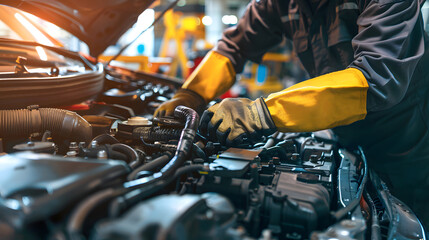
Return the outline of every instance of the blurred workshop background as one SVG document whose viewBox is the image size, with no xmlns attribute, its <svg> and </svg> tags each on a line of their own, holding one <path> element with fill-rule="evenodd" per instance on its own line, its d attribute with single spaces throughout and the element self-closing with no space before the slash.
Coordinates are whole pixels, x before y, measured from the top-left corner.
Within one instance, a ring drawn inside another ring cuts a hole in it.
<svg viewBox="0 0 429 240">
<path fill-rule="evenodd" d="M 246 7 L 248 0 L 181 0 L 173 9 L 168 11 L 159 23 L 140 34 L 150 26 L 154 20 L 172 1 L 168 0 L 156 0 L 151 7 L 142 13 L 133 27 L 124 34 L 115 45 L 111 46 L 98 58 L 102 61 L 108 61 L 124 46 L 135 40 L 112 65 L 123 66 L 131 69 L 162 74 L 180 79 L 184 81 L 198 65 L 209 50 L 214 46 L 224 30 L 237 24 Z M 221 97 L 244 97 L 257 98 L 282 89 L 308 78 L 294 54 L 291 43 L 285 39 L 281 44 L 265 55 L 261 64 L 247 63 L 242 74 L 238 75 L 236 85 Z M 33 34 L 38 42 L 49 45 L 60 45 L 70 50 L 88 54 L 88 47 L 71 34 L 52 24 L 25 12 L 18 12 L 14 15 L 21 23 L 25 23 L 29 18 L 32 22 L 37 22 L 44 29 L 35 29 L 30 23 L 25 24 Z M 13 31 L 4 23 L 9 20 L 0 18 L 0 37 L 21 39 L 19 35 Z M 427 2 L 422 9 L 427 31 L 428 29 L 427 21 L 429 14 L 429 5 Z M 46 38 L 42 31 L 48 32 L 54 39 Z M 0 12 L 5 10 L 0 8 Z"/>
</svg>

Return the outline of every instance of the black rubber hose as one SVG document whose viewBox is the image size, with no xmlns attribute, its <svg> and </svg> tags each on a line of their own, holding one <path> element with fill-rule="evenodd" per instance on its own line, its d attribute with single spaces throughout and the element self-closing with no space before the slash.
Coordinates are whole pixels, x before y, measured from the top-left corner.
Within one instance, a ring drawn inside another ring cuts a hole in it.
<svg viewBox="0 0 429 240">
<path fill-rule="evenodd" d="M 98 153 L 103 150 L 107 153 L 107 158 L 110 159 L 118 160 L 122 160 L 128 163 L 130 158 L 126 153 L 118 151 L 113 150 L 111 145 L 102 145 L 100 146 L 95 148 L 83 149 L 80 151 L 79 156 L 81 157 L 97 159 L 98 157 Z"/>
<path fill-rule="evenodd" d="M 179 140 L 176 152 L 174 156 L 159 172 L 155 173 L 151 176 L 124 183 L 124 187 L 131 190 L 139 188 L 144 187 L 158 181 L 163 180 L 174 175 L 175 171 L 184 164 L 187 155 L 191 150 L 198 126 L 199 121 L 199 117 L 197 113 L 193 110 L 187 107 L 181 106 L 177 106 L 174 112 L 175 116 L 179 118 L 186 119 L 185 127 L 182 131 L 181 136 Z"/>
<path fill-rule="evenodd" d="M 190 108 L 182 106 L 177 106 L 174 113 L 176 117 L 186 118 L 186 123 L 181 135 L 176 152 L 175 157 L 165 166 L 159 171 L 166 175 L 173 175 L 176 170 L 184 163 L 185 157 L 191 150 L 198 126 L 199 120 L 199 116 L 196 111 L 195 111 Z"/>
<path fill-rule="evenodd" d="M 128 162 L 126 163 L 130 163 L 134 161 L 138 160 L 139 157 L 137 153 L 134 149 L 129 146 L 125 144 L 120 143 L 116 143 L 116 144 L 111 145 L 112 150 L 125 154 L 128 158 Z"/>
<path fill-rule="evenodd" d="M 193 148 L 192 149 L 196 156 L 205 160 L 209 160 L 208 159 L 205 153 L 197 144 L 193 144 Z"/>
<path fill-rule="evenodd" d="M 185 156 L 188 154 L 192 146 L 198 126 L 199 118 L 198 114 L 192 109 L 182 106 L 177 106 L 174 113 L 176 117 L 177 117 L 186 119 L 186 123 L 181 135 L 175 155 L 159 172 L 155 173 L 151 176 L 124 183 L 124 188 L 120 188 L 115 191 L 105 190 L 88 198 L 88 200 L 84 201 L 76 208 L 74 210 L 67 224 L 67 231 L 71 239 L 73 239 L 80 236 L 83 223 L 90 211 L 101 202 L 105 201 L 110 198 L 119 196 L 136 189 L 139 189 L 144 192 L 155 192 L 157 191 L 168 183 L 170 178 L 174 177 L 176 170 L 183 165 L 186 160 Z"/>
<path fill-rule="evenodd" d="M 92 137 L 92 127 L 88 122 L 75 112 L 60 109 L 46 108 L 36 108 L 30 109 L 10 110 L 0 110 L 0 138 L 17 137 L 22 137 L 27 138 L 33 133 L 43 133 L 48 130 L 52 133 L 54 139 L 65 139 L 78 142 L 84 141 L 88 143 Z"/>
<path fill-rule="evenodd" d="M 112 150 L 125 154 L 127 157 L 127 162 L 132 169 L 135 169 L 140 163 L 140 159 L 138 154 L 134 149 L 129 146 L 125 144 L 119 143 L 118 143 L 111 145 L 112 149 Z"/>
<path fill-rule="evenodd" d="M 114 137 L 108 134 L 102 134 L 95 137 L 91 140 L 91 142 L 96 140 L 99 145 L 108 144 L 112 144 L 119 143 L 119 141 Z"/>
<path fill-rule="evenodd" d="M 127 179 L 130 181 L 135 179 L 139 172 L 144 171 L 148 171 L 152 172 L 157 169 L 161 168 L 167 164 L 171 158 L 171 155 L 173 154 L 169 154 L 167 151 L 168 154 L 166 154 L 155 159 L 150 162 L 143 165 L 135 169 L 128 175 Z"/>
<path fill-rule="evenodd" d="M 365 200 L 366 200 L 371 211 L 371 240 L 381 240 L 381 230 L 379 222 L 378 215 L 374 202 L 369 193 L 366 192 L 365 196 Z"/>
<path fill-rule="evenodd" d="M 122 189 L 117 189 L 109 188 L 100 191 L 90 196 L 80 203 L 72 213 L 71 212 L 70 220 L 67 222 L 68 238 L 72 240 L 80 240 L 84 239 L 80 231 L 84 222 L 86 218 L 94 208 L 107 201 L 115 197 L 119 196 L 126 192 Z"/>
<path fill-rule="evenodd" d="M 133 205 L 147 197 L 156 192 L 158 188 L 166 186 L 176 179 L 177 179 L 183 175 L 194 172 L 204 170 L 204 165 L 188 165 L 190 166 L 185 166 L 178 168 L 174 175 L 175 176 L 170 177 L 164 181 L 160 182 L 160 185 L 156 186 L 155 184 L 152 188 L 139 189 L 135 190 L 125 195 L 119 197 L 112 201 L 109 207 L 109 217 L 112 218 L 118 217 L 127 207 Z"/>
<path fill-rule="evenodd" d="M 162 128 L 158 126 L 154 127 L 139 127 L 135 129 L 134 129 L 132 134 L 134 139 L 142 139 L 147 142 L 162 141 L 168 142 L 170 140 L 177 140 L 179 139 L 181 135 L 181 131 L 180 129 L 168 128 Z"/>
<path fill-rule="evenodd" d="M 180 179 L 179 179 L 182 175 L 198 171 L 202 171 L 204 168 L 204 166 L 203 165 L 195 164 L 197 165 L 192 165 L 184 166 L 180 168 L 176 171 L 174 176 L 172 180 L 177 179 L 178 179 L 176 185 L 176 191 L 177 191 L 180 185 Z"/>
</svg>

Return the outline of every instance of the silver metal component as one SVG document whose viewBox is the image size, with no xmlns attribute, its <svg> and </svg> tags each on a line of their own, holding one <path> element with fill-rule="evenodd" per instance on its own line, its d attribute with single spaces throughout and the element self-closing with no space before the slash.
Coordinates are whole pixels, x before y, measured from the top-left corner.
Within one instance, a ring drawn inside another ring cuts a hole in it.
<svg viewBox="0 0 429 240">
<path fill-rule="evenodd" d="M 27 67 L 25 66 L 27 63 L 27 58 L 22 56 L 18 56 L 16 60 L 15 71 L 15 73 L 20 74 L 28 73 L 29 72 Z"/>
<path fill-rule="evenodd" d="M 271 237 L 272 234 L 270 229 L 264 229 L 262 232 L 262 236 L 261 240 L 269 240 L 273 239 Z"/>
<path fill-rule="evenodd" d="M 346 219 L 330 227 L 324 232 L 316 232 L 311 235 L 311 239 L 326 240 L 330 239 L 347 240 L 355 239 L 359 240 L 364 239 L 366 227 L 365 221 L 360 219 L 350 220 Z"/>
<path fill-rule="evenodd" d="M 291 160 L 295 162 L 297 162 L 299 159 L 299 154 L 297 153 L 293 153 L 291 157 Z"/>
<path fill-rule="evenodd" d="M 77 151 L 72 150 L 67 152 L 65 157 L 76 157 L 77 155 Z"/>
<path fill-rule="evenodd" d="M 86 143 L 84 142 L 79 142 L 79 148 L 86 148 Z"/>
<path fill-rule="evenodd" d="M 142 117 L 136 116 L 128 119 L 127 121 L 123 122 L 124 124 L 136 126 L 151 126 L 152 124 L 152 122 L 148 120 L 149 119 Z"/>
<path fill-rule="evenodd" d="M 15 151 L 30 151 L 34 152 L 43 153 L 55 154 L 56 150 L 56 147 L 54 143 L 50 142 L 29 141 L 28 141 L 27 143 L 19 144 L 14 146 L 13 149 Z"/>
<path fill-rule="evenodd" d="M 107 152 L 104 150 L 100 150 L 99 152 L 98 150 L 97 157 L 99 159 L 105 159 L 109 158 L 107 156 Z"/>
<path fill-rule="evenodd" d="M 91 142 L 91 148 L 96 148 L 98 146 L 98 142 L 95 140 Z"/>
<path fill-rule="evenodd" d="M 69 151 L 76 151 L 77 152 L 79 148 L 78 144 L 76 143 L 78 142 L 71 142 L 69 145 Z"/>
</svg>

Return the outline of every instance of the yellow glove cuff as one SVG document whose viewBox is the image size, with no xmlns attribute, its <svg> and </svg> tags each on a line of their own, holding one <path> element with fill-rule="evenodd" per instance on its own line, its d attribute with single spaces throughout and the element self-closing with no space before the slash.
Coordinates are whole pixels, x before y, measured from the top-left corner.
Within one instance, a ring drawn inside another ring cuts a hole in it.
<svg viewBox="0 0 429 240">
<path fill-rule="evenodd" d="M 225 92 L 234 84 L 235 80 L 235 71 L 231 62 L 228 58 L 214 51 L 210 51 L 203 60 L 200 64 L 183 84 L 182 88 L 191 90 L 199 94 L 207 103 L 212 100 L 219 96 Z"/>
<path fill-rule="evenodd" d="M 280 131 L 287 132 L 308 132 L 331 128 L 338 126 L 347 125 L 365 118 L 367 113 L 366 107 L 368 84 L 364 76 L 360 70 L 353 68 L 348 69 L 327 74 L 297 84 L 280 92 L 269 95 L 265 101 L 275 124 Z"/>
</svg>

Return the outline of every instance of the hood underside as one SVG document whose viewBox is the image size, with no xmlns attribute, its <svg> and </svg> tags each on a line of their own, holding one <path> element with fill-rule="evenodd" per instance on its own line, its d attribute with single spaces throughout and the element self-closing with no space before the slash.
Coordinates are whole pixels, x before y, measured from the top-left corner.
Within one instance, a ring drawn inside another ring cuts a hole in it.
<svg viewBox="0 0 429 240">
<path fill-rule="evenodd" d="M 120 37 L 136 22 L 138 17 L 154 0 L 0 0 L 0 4 L 7 5 L 31 13 L 60 27 L 71 33 L 87 44 L 92 56 L 98 56 L 110 45 L 115 44 Z"/>
</svg>

